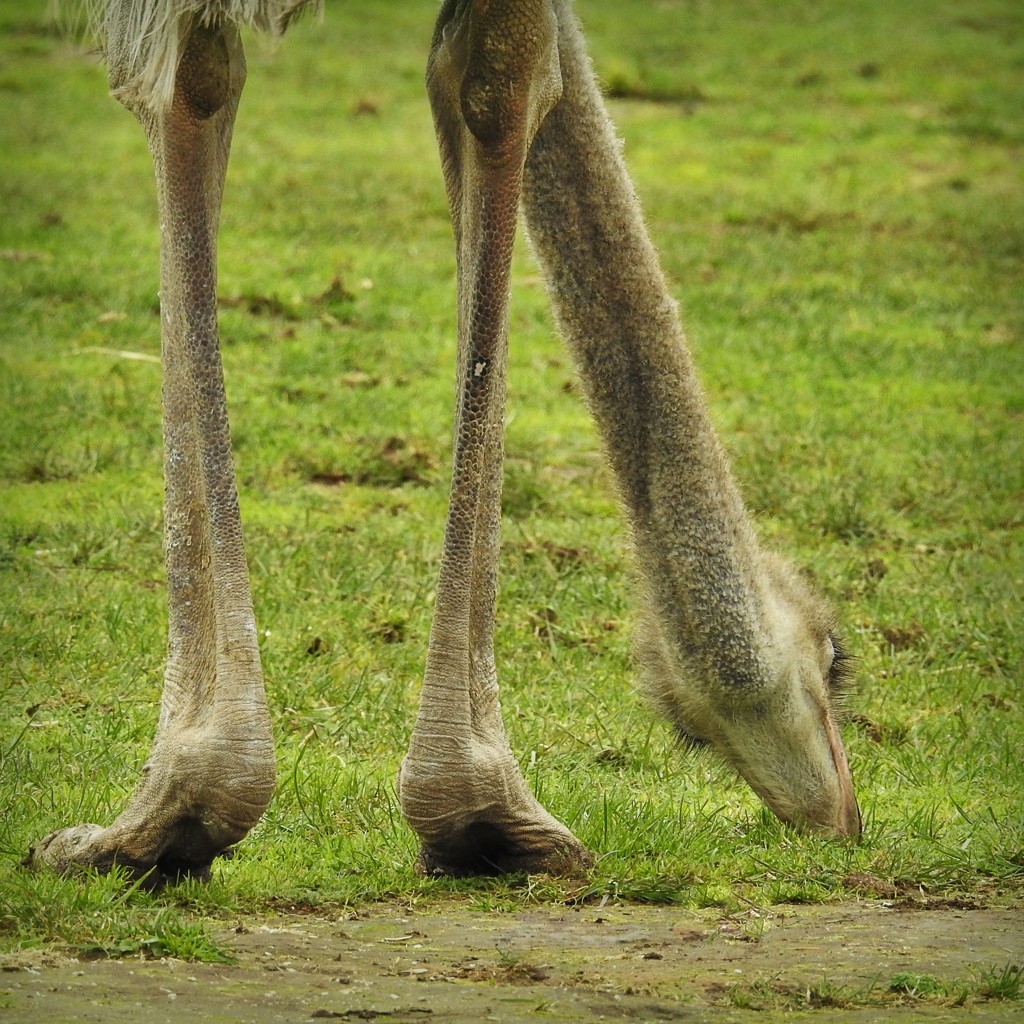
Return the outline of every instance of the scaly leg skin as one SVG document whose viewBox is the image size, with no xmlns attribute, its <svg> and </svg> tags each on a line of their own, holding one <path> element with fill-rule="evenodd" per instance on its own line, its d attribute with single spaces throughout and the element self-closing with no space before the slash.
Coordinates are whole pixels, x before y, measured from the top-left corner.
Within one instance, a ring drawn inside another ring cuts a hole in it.
<svg viewBox="0 0 1024 1024">
<path fill-rule="evenodd" d="M 140 782 L 123 811 L 110 826 L 78 825 L 53 833 L 31 849 L 25 863 L 63 871 L 80 866 L 108 870 L 117 865 L 153 885 L 176 875 L 208 876 L 211 861 L 240 840 L 260 818 L 273 793 L 275 766 L 235 486 L 216 324 L 216 232 L 232 126 L 246 71 L 237 30 L 232 26 L 202 26 L 195 22 L 187 27 L 172 100 L 167 109 L 155 112 L 138 103 L 133 110 L 145 129 L 156 167 L 161 225 L 161 292 L 165 466 L 165 532 L 169 619 L 168 659 L 156 738 Z M 111 60 L 111 75 L 115 87 L 117 61 Z"/>
<path fill-rule="evenodd" d="M 565 826 L 554 819 L 530 793 L 508 743 L 501 718 L 493 646 L 501 488 L 509 276 L 524 161 L 535 130 L 560 95 L 555 22 L 547 0 L 490 4 L 477 0 L 449 0 L 442 9 L 433 42 L 427 78 L 456 240 L 458 281 L 459 351 L 454 470 L 438 588 L 419 714 L 399 779 L 403 814 L 422 842 L 418 868 L 422 873 L 454 875 L 544 871 L 565 874 L 590 864 L 590 854 Z"/>
</svg>

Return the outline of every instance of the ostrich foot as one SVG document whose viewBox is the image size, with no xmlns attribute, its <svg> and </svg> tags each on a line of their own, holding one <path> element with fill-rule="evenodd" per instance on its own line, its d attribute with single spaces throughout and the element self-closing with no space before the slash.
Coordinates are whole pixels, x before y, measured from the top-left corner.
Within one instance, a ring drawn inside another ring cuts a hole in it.
<svg viewBox="0 0 1024 1024">
<path fill-rule="evenodd" d="M 424 765 L 407 758 L 402 768 L 399 786 L 403 812 L 422 843 L 416 866 L 417 873 L 433 876 L 495 875 L 526 872 L 566 876 L 590 868 L 594 856 L 569 830 L 544 809 L 529 790 L 510 752 L 497 759 L 477 751 L 477 757 L 447 762 L 448 771 L 435 762 Z"/>
<path fill-rule="evenodd" d="M 175 837 L 159 855 L 154 856 L 144 839 L 133 842 L 130 836 L 118 837 L 119 829 L 90 823 L 71 826 L 53 832 L 31 847 L 21 864 L 32 869 L 47 869 L 62 873 L 91 869 L 106 873 L 116 868 L 124 869 L 133 880 L 141 880 L 146 888 L 158 888 L 167 883 L 191 877 L 207 882 L 211 876 L 211 863 L 218 856 L 230 856 L 230 847 L 224 847 L 212 840 L 199 820 L 179 821 L 173 830 Z"/>
<path fill-rule="evenodd" d="M 417 873 L 426 876 L 466 877 L 523 873 L 567 876 L 588 869 L 593 863 L 593 856 L 571 832 L 561 827 L 552 830 L 549 825 L 532 820 L 512 821 L 493 821 L 481 817 L 454 828 L 441 843 L 423 843 L 414 868 Z"/>
<path fill-rule="evenodd" d="M 123 811 L 108 828 L 91 822 L 56 830 L 31 847 L 21 864 L 31 869 L 47 869 L 63 873 L 85 868 L 105 872 L 119 867 L 151 889 L 186 876 L 208 880 L 213 859 L 231 855 L 231 849 L 253 827 L 268 804 L 273 791 L 274 761 L 270 741 L 245 744 L 209 741 L 209 737 L 198 730 L 186 730 L 158 743 L 142 774 L 142 780 Z"/>
</svg>

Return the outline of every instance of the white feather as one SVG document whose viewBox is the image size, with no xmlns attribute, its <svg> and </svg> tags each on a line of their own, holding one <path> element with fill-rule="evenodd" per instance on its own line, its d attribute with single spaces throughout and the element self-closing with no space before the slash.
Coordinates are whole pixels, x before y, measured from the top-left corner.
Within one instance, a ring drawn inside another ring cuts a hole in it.
<svg viewBox="0 0 1024 1024">
<path fill-rule="evenodd" d="M 318 9 L 322 0 L 76 0 L 71 4 L 50 0 L 50 14 L 64 24 L 100 40 L 107 61 L 112 90 L 121 99 L 158 112 L 170 104 L 183 41 L 194 24 L 213 25 L 229 22 L 279 36 L 300 12 Z"/>
</svg>

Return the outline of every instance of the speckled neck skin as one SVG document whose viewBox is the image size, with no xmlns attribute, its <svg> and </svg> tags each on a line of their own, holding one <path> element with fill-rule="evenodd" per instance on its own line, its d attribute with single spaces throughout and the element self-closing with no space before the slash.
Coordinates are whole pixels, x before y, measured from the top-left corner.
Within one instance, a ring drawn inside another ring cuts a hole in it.
<svg viewBox="0 0 1024 1024">
<path fill-rule="evenodd" d="M 640 558 L 666 625 L 689 638 L 688 659 L 732 685 L 754 685 L 763 672 L 756 628 L 759 601 L 751 565 L 758 548 L 718 439 L 713 431 L 672 300 L 619 158 L 619 145 L 599 106 L 590 78 L 574 79 L 575 64 L 568 64 L 563 101 L 548 119 L 533 146 L 528 164 L 525 208 L 530 237 L 545 270 L 559 325 L 573 353 L 589 405 L 596 418 L 630 518 Z"/>
<path fill-rule="evenodd" d="M 645 580 L 644 616 L 637 647 L 654 701 L 687 735 L 711 742 L 784 820 L 849 836 L 859 832 L 859 814 L 832 710 L 828 677 L 834 656 L 830 612 L 779 558 L 762 552 L 706 410 L 673 301 L 669 293 L 586 55 L 582 34 L 566 2 L 558 2 L 562 97 L 536 134 L 525 169 L 524 206 L 530 237 L 545 274 L 559 325 L 575 358 L 589 406 L 596 417 L 631 523 L 638 560 Z"/>
<path fill-rule="evenodd" d="M 716 676 L 724 687 L 757 687 L 765 675 L 758 546 L 720 444 L 711 425 L 680 323 L 620 155 L 620 146 L 601 103 L 573 20 L 563 25 L 563 97 L 534 140 L 527 166 L 524 204 L 530 239 L 544 268 L 559 326 L 575 359 L 589 406 L 596 417 L 633 529 L 637 551 L 660 621 L 679 639 L 680 654 L 701 676 Z"/>
</svg>

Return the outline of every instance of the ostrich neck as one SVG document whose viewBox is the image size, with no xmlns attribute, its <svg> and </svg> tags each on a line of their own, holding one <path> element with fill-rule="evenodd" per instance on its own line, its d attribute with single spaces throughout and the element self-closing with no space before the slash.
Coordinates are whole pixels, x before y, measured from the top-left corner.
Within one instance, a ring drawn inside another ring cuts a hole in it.
<svg viewBox="0 0 1024 1024">
<path fill-rule="evenodd" d="M 558 321 L 570 346 L 632 522 L 639 560 L 649 582 L 661 624 L 677 642 L 686 661 L 697 658 L 723 680 L 734 684 L 751 683 L 756 661 L 761 579 L 757 544 L 723 451 L 712 427 L 672 300 L 623 164 L 614 131 L 603 110 L 577 26 L 562 25 L 563 98 L 541 127 L 528 158 L 524 194 L 526 221 L 532 243 L 545 269 Z"/>
</svg>

